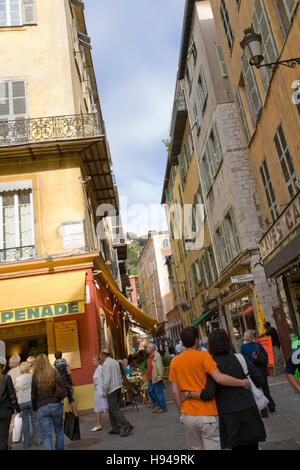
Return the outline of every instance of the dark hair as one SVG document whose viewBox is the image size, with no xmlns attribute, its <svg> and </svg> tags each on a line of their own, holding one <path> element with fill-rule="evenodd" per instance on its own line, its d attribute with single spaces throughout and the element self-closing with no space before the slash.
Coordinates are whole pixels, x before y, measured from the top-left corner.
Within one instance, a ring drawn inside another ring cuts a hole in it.
<svg viewBox="0 0 300 470">
<path fill-rule="evenodd" d="M 214 329 L 208 338 L 208 349 L 211 355 L 216 356 L 224 354 L 228 354 L 232 349 L 232 343 L 230 338 L 226 331 L 223 329 Z"/>
<path fill-rule="evenodd" d="M 105 351 L 101 351 L 100 357 L 102 355 L 105 357 L 110 357 L 110 353 L 109 353 Z"/>
<path fill-rule="evenodd" d="M 197 339 L 199 338 L 198 329 L 194 327 L 187 327 L 182 331 L 181 335 L 181 339 L 184 346 L 184 347 L 189 348 L 193 347 L 194 346 Z"/>
<path fill-rule="evenodd" d="M 267 327 L 267 328 L 271 326 L 272 325 L 268 322 L 265 322 L 265 327 Z"/>
<path fill-rule="evenodd" d="M 54 354 L 55 358 L 58 359 L 62 358 L 62 352 L 60 351 L 56 351 Z"/>
</svg>

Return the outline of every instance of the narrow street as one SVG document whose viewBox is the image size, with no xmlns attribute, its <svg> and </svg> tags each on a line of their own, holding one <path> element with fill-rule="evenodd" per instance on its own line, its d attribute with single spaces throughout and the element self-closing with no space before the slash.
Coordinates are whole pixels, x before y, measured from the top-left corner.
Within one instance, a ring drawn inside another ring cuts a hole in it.
<svg viewBox="0 0 300 470">
<path fill-rule="evenodd" d="M 178 419 L 178 413 L 174 401 L 168 401 L 168 414 L 154 414 L 149 406 L 140 406 L 138 412 L 132 408 L 125 409 L 126 417 L 134 427 L 133 432 L 126 438 L 108 435 L 110 428 L 108 414 L 103 417 L 103 431 L 93 433 L 89 432 L 95 425 L 95 417 L 93 413 L 84 414 L 80 419 L 82 440 L 72 442 L 65 436 L 65 450 L 114 450 L 126 451 L 131 450 L 185 450 L 185 438 L 184 429 Z M 284 375 L 271 377 L 269 381 L 271 393 L 277 405 L 277 411 L 264 421 L 268 437 L 266 442 L 261 444 L 262 450 L 300 450 L 300 398 L 291 388 Z M 22 443 L 12 445 L 14 450 L 22 450 Z M 32 446 L 29 450 L 41 450 L 40 447 Z"/>
</svg>

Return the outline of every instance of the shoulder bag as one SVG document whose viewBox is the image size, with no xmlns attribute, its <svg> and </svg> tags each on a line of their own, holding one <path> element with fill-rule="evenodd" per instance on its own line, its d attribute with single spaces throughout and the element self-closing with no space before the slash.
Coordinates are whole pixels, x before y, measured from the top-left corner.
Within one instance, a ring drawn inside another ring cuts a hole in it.
<svg viewBox="0 0 300 470">
<path fill-rule="evenodd" d="M 261 351 L 259 351 L 259 346 L 256 342 L 255 348 L 256 346 L 256 350 L 252 353 L 252 357 L 253 363 L 260 366 L 267 367 L 268 363 L 268 357 Z"/>
<path fill-rule="evenodd" d="M 243 369 L 245 375 L 249 381 L 250 383 L 250 388 L 254 398 L 257 406 L 260 411 L 264 409 L 268 405 L 269 401 L 265 396 L 261 390 L 256 387 L 251 378 L 249 374 L 247 364 L 244 358 L 241 354 L 235 354 L 236 357 L 240 363 Z"/>
</svg>

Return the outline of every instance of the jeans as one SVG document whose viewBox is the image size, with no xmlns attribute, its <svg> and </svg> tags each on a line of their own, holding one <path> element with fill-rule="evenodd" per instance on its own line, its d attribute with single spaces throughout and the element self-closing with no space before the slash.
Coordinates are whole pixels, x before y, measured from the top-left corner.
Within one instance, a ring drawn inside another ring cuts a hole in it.
<svg viewBox="0 0 300 470">
<path fill-rule="evenodd" d="M 163 388 L 163 381 L 153 384 L 151 380 L 149 380 L 148 383 L 148 387 L 147 389 L 150 397 L 155 407 L 161 406 L 159 407 L 163 410 L 167 409 L 166 408 L 166 406 Z"/>
<path fill-rule="evenodd" d="M 40 445 L 42 443 L 42 439 L 39 426 L 38 420 L 36 415 L 34 414 L 31 401 L 23 403 L 20 404 L 21 411 L 23 412 L 22 418 L 22 422 L 24 441 L 24 448 L 28 448 L 31 442 L 30 435 L 30 420 L 31 420 L 33 431 L 34 437 L 34 441 L 36 445 Z"/>
<path fill-rule="evenodd" d="M 55 450 L 64 450 L 64 438 L 63 415 L 63 407 L 60 401 L 59 403 L 50 403 L 46 405 L 42 406 L 38 409 L 38 418 L 41 424 L 43 432 L 44 440 L 44 446 L 45 450 L 53 450 L 52 437 L 52 423 L 54 426 L 56 441 L 55 446 Z"/>
</svg>

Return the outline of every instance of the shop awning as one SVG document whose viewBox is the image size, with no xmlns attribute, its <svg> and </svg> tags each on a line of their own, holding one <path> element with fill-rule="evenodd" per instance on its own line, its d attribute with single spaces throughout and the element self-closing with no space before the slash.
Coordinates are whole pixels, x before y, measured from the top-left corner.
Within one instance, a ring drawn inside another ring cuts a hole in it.
<svg viewBox="0 0 300 470">
<path fill-rule="evenodd" d="M 193 322 L 191 326 L 193 327 L 197 326 L 200 322 L 210 315 L 215 309 L 211 309 L 206 312 L 195 321 Z"/>
<path fill-rule="evenodd" d="M 84 313 L 85 293 L 85 285 L 86 271 L 76 271 L 78 272 L 63 273 L 48 275 L 44 275 L 13 279 L 0 281 L 0 325 L 3 325 L 20 322 L 44 319 L 57 316 Z"/>
<path fill-rule="evenodd" d="M 101 266 L 101 271 L 99 271 L 99 275 L 103 281 L 107 284 L 110 291 L 114 294 L 122 308 L 130 314 L 137 323 L 149 331 L 153 333 L 157 333 L 156 320 L 150 316 L 146 314 L 134 305 L 121 293 L 117 285 L 110 274 L 105 266 Z"/>
</svg>

